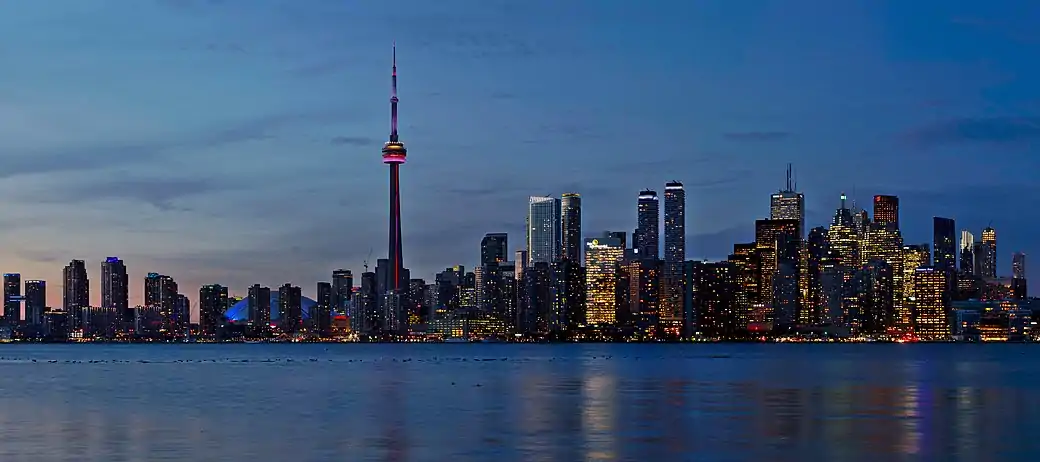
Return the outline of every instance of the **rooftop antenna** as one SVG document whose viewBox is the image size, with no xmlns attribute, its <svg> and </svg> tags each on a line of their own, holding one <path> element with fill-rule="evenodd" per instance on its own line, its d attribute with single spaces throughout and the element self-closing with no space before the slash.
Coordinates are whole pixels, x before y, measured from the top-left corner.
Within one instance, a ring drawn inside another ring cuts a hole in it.
<svg viewBox="0 0 1040 462">
<path fill-rule="evenodd" d="M 368 272 L 369 265 L 368 262 L 372 255 L 373 250 L 370 246 L 370 249 L 367 256 L 363 261 L 364 272 Z"/>
<path fill-rule="evenodd" d="M 792 186 L 793 188 L 792 181 L 792 164 L 788 162 L 787 166 L 786 177 L 786 187 L 785 192 L 789 192 L 793 191 Z"/>
</svg>

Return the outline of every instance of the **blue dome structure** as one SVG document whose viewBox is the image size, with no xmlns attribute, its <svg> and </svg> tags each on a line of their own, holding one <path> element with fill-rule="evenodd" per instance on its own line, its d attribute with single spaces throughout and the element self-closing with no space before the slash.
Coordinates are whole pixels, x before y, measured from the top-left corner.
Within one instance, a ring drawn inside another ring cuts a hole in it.
<svg viewBox="0 0 1040 462">
<path fill-rule="evenodd" d="M 236 322 L 243 322 L 248 321 L 248 316 L 249 298 L 246 297 L 228 309 L 225 313 L 225 317 L 231 321 Z M 301 298 L 302 316 L 304 320 L 309 320 L 317 302 L 305 296 Z M 271 316 L 272 323 L 279 318 L 279 310 L 280 300 L 278 291 L 272 291 L 270 296 Z"/>
</svg>

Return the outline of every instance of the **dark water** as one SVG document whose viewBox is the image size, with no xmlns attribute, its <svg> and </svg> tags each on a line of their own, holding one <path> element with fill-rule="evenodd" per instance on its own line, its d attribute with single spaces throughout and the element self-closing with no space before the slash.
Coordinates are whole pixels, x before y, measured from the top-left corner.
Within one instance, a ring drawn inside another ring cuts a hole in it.
<svg viewBox="0 0 1040 462">
<path fill-rule="evenodd" d="M 442 460 L 631 461 L 763 461 L 1038 460 L 1040 449 L 1040 348 L 1020 345 L 445 345 L 0 345 L 0 461 L 129 461 L 133 460 L 220 461 L 437 461 Z"/>
</svg>

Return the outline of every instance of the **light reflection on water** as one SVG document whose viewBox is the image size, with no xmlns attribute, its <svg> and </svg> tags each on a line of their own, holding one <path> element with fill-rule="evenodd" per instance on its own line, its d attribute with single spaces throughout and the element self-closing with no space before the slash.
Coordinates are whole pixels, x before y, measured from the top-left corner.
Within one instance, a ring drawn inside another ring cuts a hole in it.
<svg viewBox="0 0 1040 462">
<path fill-rule="evenodd" d="M 0 461 L 163 460 L 282 461 L 368 460 L 381 461 L 441 460 L 622 461 L 670 460 L 832 460 L 957 461 L 1030 459 L 1040 448 L 1035 438 L 1040 422 L 1030 418 L 1040 402 L 1040 360 L 1027 354 L 1031 346 L 891 345 L 838 346 L 736 345 L 335 345 L 45 346 L 4 346 L 0 354 Z"/>
</svg>

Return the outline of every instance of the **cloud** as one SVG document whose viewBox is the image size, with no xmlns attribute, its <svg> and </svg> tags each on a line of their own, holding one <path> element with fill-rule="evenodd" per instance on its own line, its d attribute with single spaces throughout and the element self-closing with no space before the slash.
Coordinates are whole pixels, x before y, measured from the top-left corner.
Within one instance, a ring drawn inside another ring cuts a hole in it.
<svg viewBox="0 0 1040 462">
<path fill-rule="evenodd" d="M 1040 117 L 990 117 L 988 118 L 961 118 L 946 120 L 918 127 L 903 134 L 902 138 L 911 144 L 922 147 L 932 147 L 961 144 L 1009 144 L 1018 143 L 1040 138 Z"/>
<path fill-rule="evenodd" d="M 733 132 L 725 133 L 723 136 L 729 140 L 743 142 L 760 142 L 779 141 L 787 139 L 792 135 L 790 132 L 780 131 L 747 131 L 743 132 Z"/>
<path fill-rule="evenodd" d="M 345 145 L 361 147 L 371 146 L 378 142 L 374 139 L 369 137 L 355 136 L 337 136 L 330 139 L 330 144 L 337 146 Z"/>
<path fill-rule="evenodd" d="M 114 166 L 126 167 L 135 164 L 147 163 L 156 160 L 173 151 L 185 151 L 202 150 L 244 142 L 274 139 L 280 130 L 294 125 L 314 125 L 345 120 L 355 115 L 353 110 L 341 108 L 320 108 L 305 111 L 270 114 L 236 122 L 217 125 L 193 132 L 129 142 L 123 141 L 69 149 L 65 148 L 26 152 L 10 151 L 0 155 L 0 179 L 24 175 L 93 170 L 99 170 Z"/>
<path fill-rule="evenodd" d="M 188 209 L 176 205 L 177 200 L 188 196 L 203 195 L 217 191 L 230 189 L 238 186 L 226 181 L 218 182 L 202 179 L 149 178 L 124 178 L 115 180 L 49 187 L 45 195 L 51 200 L 64 203 L 77 203 L 108 199 L 123 199 L 139 201 L 152 206 L 161 211 L 183 211 Z"/>
</svg>

